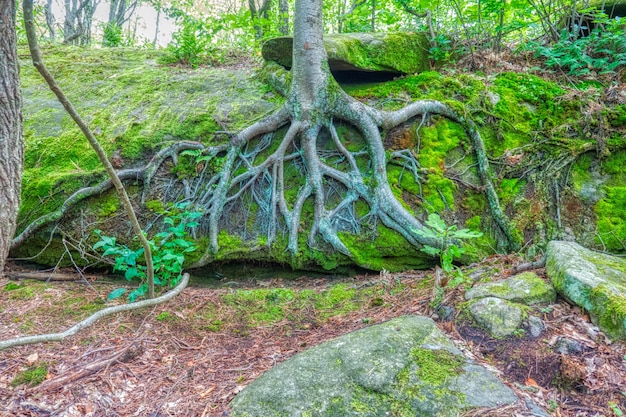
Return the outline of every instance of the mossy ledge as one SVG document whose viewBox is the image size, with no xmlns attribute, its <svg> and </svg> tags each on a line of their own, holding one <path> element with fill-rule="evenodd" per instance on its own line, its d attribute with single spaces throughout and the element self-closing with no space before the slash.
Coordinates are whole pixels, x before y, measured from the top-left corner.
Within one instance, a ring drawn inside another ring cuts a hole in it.
<svg viewBox="0 0 626 417">
<path fill-rule="evenodd" d="M 378 101 L 390 111 L 398 107 L 389 97 L 442 100 L 460 114 L 471 114 L 492 164 L 486 173 L 493 181 L 495 192 L 512 223 L 512 237 L 532 253 L 541 252 L 550 239 L 570 235 L 586 246 L 624 252 L 623 241 L 613 234 L 626 223 L 626 212 L 620 209 L 625 178 L 621 169 L 626 153 L 623 137 L 626 131 L 623 106 L 606 104 L 603 113 L 610 121 L 603 133 L 608 153 L 598 157 L 599 136 L 590 133 L 582 113 L 603 92 L 585 90 L 568 97 L 569 88 L 534 76 L 505 73 L 488 77 L 466 74 L 446 75 L 428 71 L 380 84 L 349 87 L 348 92 L 359 100 Z M 180 152 L 225 144 L 233 133 L 279 107 L 284 99 L 250 71 L 213 68 L 183 69 L 156 64 L 160 52 L 110 49 L 94 51 L 70 47 L 51 47 L 44 51 L 49 66 L 97 134 L 112 159 L 126 172 L 139 212 L 153 233 L 162 214 L 150 208 L 158 201 L 163 205 L 184 198 L 207 171 L 221 169 L 222 155 L 213 155 L 210 162 Z M 26 156 L 20 232 L 43 215 L 50 215 L 37 229 L 13 245 L 12 256 L 51 265 L 72 263 L 66 252 L 73 246 L 61 244 L 63 238 L 85 248 L 95 240 L 91 231 L 97 227 L 131 245 L 127 223 L 104 188 L 68 204 L 67 199 L 83 187 L 99 187 L 104 179 L 94 154 L 47 91 L 22 52 L 22 82 L 24 90 L 26 121 Z M 384 133 L 391 190 L 418 219 L 426 219 L 429 212 L 437 212 L 449 223 L 482 230 L 485 235 L 468 246 L 468 262 L 492 253 L 502 239 L 496 220 L 490 215 L 472 144 L 461 125 L 445 117 L 425 114 Z M 375 222 L 356 228 L 347 223 L 339 234 L 344 245 L 356 255 L 353 260 L 320 241 L 313 248 L 304 236 L 298 242 L 298 252 L 292 255 L 285 250 L 289 242 L 280 238 L 268 245 L 264 234 L 260 207 L 251 198 L 233 208 L 222 226 L 220 251 L 203 260 L 269 260 L 297 268 L 330 270 L 357 265 L 375 270 L 396 270 L 430 267 L 435 260 L 424 255 L 401 235 Z M 348 150 L 358 152 L 365 144 L 359 132 L 349 126 L 338 126 L 337 133 Z M 145 191 L 145 171 L 140 175 L 137 167 L 162 156 L 162 163 L 149 175 L 151 191 Z M 313 205 L 303 204 L 301 229 L 306 230 L 313 222 Z M 259 156 L 271 155 L 286 132 L 278 131 L 267 149 Z M 365 220 L 369 207 L 358 201 L 353 212 Z M 301 185 L 295 171 L 286 187 L 295 190 Z M 209 244 L 200 228 L 197 241 L 202 250 Z M 179 153 L 158 153 L 176 142 Z M 366 158 L 356 157 L 355 165 L 366 168 Z M 72 261 L 87 264 L 76 250 Z M 332 137 L 328 135 L 328 149 L 332 151 Z M 348 164 L 337 159 L 328 163 Z"/>
</svg>

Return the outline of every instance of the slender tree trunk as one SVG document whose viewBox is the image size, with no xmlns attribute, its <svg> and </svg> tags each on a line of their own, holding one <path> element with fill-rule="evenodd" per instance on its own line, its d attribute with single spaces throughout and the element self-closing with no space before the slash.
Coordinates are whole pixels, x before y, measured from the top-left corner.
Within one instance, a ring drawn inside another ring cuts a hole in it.
<svg viewBox="0 0 626 417">
<path fill-rule="evenodd" d="M 156 48 L 158 39 L 159 31 L 160 20 L 161 14 L 161 7 L 159 4 L 157 7 L 157 11 L 156 24 L 154 37 L 153 42 L 153 48 Z"/>
<path fill-rule="evenodd" d="M 289 35 L 289 4 L 288 0 L 279 0 L 279 11 L 280 15 L 279 18 L 279 32 L 283 35 Z"/>
<path fill-rule="evenodd" d="M 74 35 L 76 31 L 75 26 L 76 15 L 77 5 L 77 0 L 65 0 L 64 4 L 65 6 L 64 31 L 64 38 L 63 42 L 67 44 L 72 42 L 75 38 Z"/>
<path fill-rule="evenodd" d="M 20 90 L 15 21 L 16 17 L 16 4 L 14 0 L 0 0 L 0 276 L 2 276 L 9 249 L 16 227 L 16 221 L 20 204 L 20 198 L 23 163 L 23 149 L 22 104 Z"/>
<path fill-rule="evenodd" d="M 47 0 L 44 11 L 45 11 L 46 24 L 48 28 L 49 34 L 49 40 L 53 43 L 56 39 L 56 35 L 55 20 L 54 15 L 52 11 L 52 0 Z"/>
<path fill-rule="evenodd" d="M 375 23 L 376 19 L 376 9 L 377 5 L 376 0 L 372 0 L 371 5 L 372 3 L 371 20 L 371 31 L 375 33 L 376 27 Z"/>
</svg>

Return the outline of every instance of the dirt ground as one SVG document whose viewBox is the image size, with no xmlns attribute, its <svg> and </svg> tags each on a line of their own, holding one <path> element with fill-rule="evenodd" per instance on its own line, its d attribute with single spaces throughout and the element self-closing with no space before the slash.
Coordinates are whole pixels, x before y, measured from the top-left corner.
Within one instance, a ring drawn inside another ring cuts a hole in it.
<svg viewBox="0 0 626 417">
<path fill-rule="evenodd" d="M 464 290 L 460 289 L 445 293 L 444 305 L 454 308 L 448 321 L 441 320 L 432 310 L 433 270 L 395 274 L 365 275 L 331 281 L 324 279 L 302 277 L 294 280 L 272 279 L 245 282 L 236 289 L 190 287 L 172 301 L 152 308 L 110 316 L 62 342 L 24 346 L 0 352 L 0 416 L 227 416 L 231 399 L 248 384 L 268 369 L 311 346 L 360 328 L 406 314 L 428 315 L 437 319 L 439 325 L 466 354 L 498 373 L 503 380 L 521 396 L 532 400 L 557 417 L 584 416 L 622 416 L 626 411 L 626 346 L 622 343 L 612 343 L 590 323 L 587 314 L 559 299 L 554 305 L 538 307 L 534 313 L 542 317 L 546 330 L 535 340 L 525 332 L 504 340 L 495 340 L 458 318 Z M 23 335 L 62 331 L 110 303 L 103 302 L 109 292 L 119 285 L 95 276 L 88 275 L 74 282 L 53 282 L 0 280 L 0 340 Z M 468 275 L 481 272 L 497 279 L 507 276 L 515 260 L 494 257 L 468 269 Z M 515 411 L 487 410 L 488 415 L 522 415 Z M 558 352 L 564 337 L 570 341 L 567 354 Z M 19 266 L 11 265 L 7 277 L 17 276 L 22 270 Z"/>
</svg>

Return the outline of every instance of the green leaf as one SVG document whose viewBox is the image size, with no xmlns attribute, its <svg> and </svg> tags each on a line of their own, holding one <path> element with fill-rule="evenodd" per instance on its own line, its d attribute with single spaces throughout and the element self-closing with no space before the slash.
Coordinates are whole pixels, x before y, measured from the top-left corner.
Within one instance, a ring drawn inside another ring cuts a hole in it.
<svg viewBox="0 0 626 417">
<path fill-rule="evenodd" d="M 441 250 L 437 248 L 430 246 L 426 245 L 420 249 L 421 251 L 430 255 L 436 256 L 440 254 L 441 252 Z"/>
<path fill-rule="evenodd" d="M 106 256 L 120 254 L 120 249 L 117 247 L 109 247 L 102 255 L 102 256 Z"/>
<path fill-rule="evenodd" d="M 147 293 L 147 288 L 148 290 L 147 284 L 143 284 L 129 294 L 129 300 L 131 303 L 135 301 L 136 301 L 137 298 L 142 297 Z"/>
<path fill-rule="evenodd" d="M 124 288 L 118 288 L 110 292 L 107 298 L 107 301 L 113 300 L 118 298 L 125 294 L 127 290 Z"/>
<path fill-rule="evenodd" d="M 436 231 L 441 233 L 441 234 L 445 233 L 446 229 L 446 225 L 444 221 L 442 220 L 438 214 L 434 213 L 433 213 L 429 215 L 428 219 L 425 223 Z"/>
<path fill-rule="evenodd" d="M 144 275 L 135 267 L 130 267 L 132 268 L 128 268 L 125 273 L 125 278 L 129 281 L 136 277 Z"/>
<path fill-rule="evenodd" d="M 462 239 L 467 238 L 476 238 L 480 237 L 484 234 L 476 231 L 472 231 L 468 229 L 461 229 L 459 230 L 454 232 L 453 237 Z"/>
</svg>

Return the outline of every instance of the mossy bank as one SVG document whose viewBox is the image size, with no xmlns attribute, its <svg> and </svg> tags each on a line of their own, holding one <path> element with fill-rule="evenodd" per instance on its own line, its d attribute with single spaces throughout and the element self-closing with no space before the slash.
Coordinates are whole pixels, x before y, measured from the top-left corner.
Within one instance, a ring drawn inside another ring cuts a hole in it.
<svg viewBox="0 0 626 417">
<path fill-rule="evenodd" d="M 350 95 L 384 108 L 399 108 L 405 100 L 440 99 L 474 122 L 484 140 L 499 200 L 511 222 L 515 239 L 532 255 L 543 251 L 550 238 L 573 237 L 586 246 L 617 252 L 626 250 L 626 178 L 622 168 L 626 159 L 626 99 L 609 101 L 610 88 L 596 84 L 562 85 L 531 75 L 506 72 L 494 75 L 424 72 L 380 84 L 345 87 Z M 89 50 L 70 47 L 52 47 L 43 51 L 50 69 L 102 143 L 118 169 L 141 167 L 159 150 L 180 140 L 215 145 L 226 142 L 235 133 L 279 107 L 284 99 L 252 71 L 202 67 L 193 69 L 159 65 L 159 51 L 116 49 Z M 483 231 L 484 235 L 468 247 L 468 261 L 495 252 L 499 239 L 477 171 L 473 149 L 463 127 L 441 116 L 426 116 L 384 133 L 387 153 L 408 149 L 419 165 L 410 170 L 389 157 L 388 176 L 395 195 L 421 220 L 435 211 L 449 223 Z M 219 253 L 206 255 L 207 240 L 199 227 L 195 237 L 200 249 L 187 260 L 190 265 L 201 257 L 206 261 L 256 260 L 277 262 L 299 268 L 334 270 L 356 265 L 375 270 L 396 270 L 430 267 L 434 261 L 409 244 L 401 235 L 376 222 L 358 228 L 346 226 L 339 236 L 355 255 L 353 261 L 320 242 L 313 247 L 305 239 L 313 217 L 313 202 L 304 202 L 301 237 L 296 255 L 286 252 L 287 239 L 278 237 L 269 246 L 260 230 L 260 208 L 252 201 L 236 206 L 222 223 Z M 89 146 L 31 66 L 26 53 L 22 51 L 21 69 L 24 98 L 26 152 L 20 230 L 39 217 L 60 208 L 67 197 L 82 187 L 100 183 L 105 175 Z M 130 244 L 129 225 L 113 193 L 109 191 L 77 203 L 58 223 L 50 223 L 12 251 L 12 257 L 31 257 L 39 263 L 51 264 L 89 261 L 65 253 L 79 254 L 95 241 L 93 229 L 100 229 Z M 160 184 L 145 195 L 141 181 L 127 180 L 142 221 L 150 234 L 157 230 L 164 210 L 172 201 L 171 188 L 180 189 L 179 198 L 184 198 L 186 186 L 206 170 L 220 170 L 219 157 L 205 167 L 202 158 L 190 153 L 159 167 Z M 359 133 L 347 125 L 337 129 L 347 149 L 358 152 L 364 142 Z M 287 189 L 301 186 L 301 172 L 285 172 Z M 354 211 L 363 221 L 368 211 L 357 201 Z M 271 154 L 280 140 L 274 140 L 263 153 Z M 366 164 L 366 159 L 357 159 L 356 164 Z"/>
</svg>

